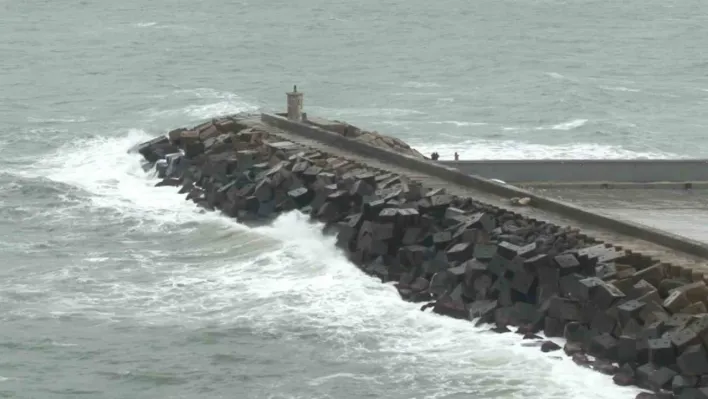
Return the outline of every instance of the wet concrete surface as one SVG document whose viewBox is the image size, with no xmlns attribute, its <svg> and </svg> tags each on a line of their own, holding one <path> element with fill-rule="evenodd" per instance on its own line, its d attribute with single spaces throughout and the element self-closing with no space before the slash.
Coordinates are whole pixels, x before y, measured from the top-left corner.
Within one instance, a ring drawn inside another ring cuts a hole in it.
<svg viewBox="0 0 708 399">
<path fill-rule="evenodd" d="M 624 219 L 654 227 L 700 241 L 708 243 L 708 190 L 647 189 L 606 189 L 598 188 L 594 189 L 562 188 L 532 188 L 531 191 L 587 208 L 591 210 L 609 215 L 615 215 Z"/>
</svg>

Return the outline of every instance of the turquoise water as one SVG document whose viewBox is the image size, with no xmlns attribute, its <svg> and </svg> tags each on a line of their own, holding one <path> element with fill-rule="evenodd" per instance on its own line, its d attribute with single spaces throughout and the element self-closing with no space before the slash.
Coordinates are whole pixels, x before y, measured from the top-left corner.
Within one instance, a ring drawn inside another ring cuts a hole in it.
<svg viewBox="0 0 708 399">
<path fill-rule="evenodd" d="M 496 1 L 233 1 L 0 1 L 0 205 L 0 245 L 4 266 L 0 271 L 0 394 L 20 398 L 352 398 L 371 397 L 400 398 L 608 398 L 631 397 L 635 391 L 612 386 L 609 379 L 522 345 L 515 337 L 489 335 L 461 322 L 424 314 L 397 299 L 394 289 L 362 276 L 315 230 L 293 215 L 284 216 L 272 227 L 249 229 L 214 215 L 202 214 L 168 189 L 152 189 L 155 179 L 143 173 L 136 157 L 125 152 L 131 145 L 174 127 L 231 112 L 284 109 L 286 92 L 295 83 L 304 94 L 308 114 L 336 118 L 400 137 L 425 153 L 436 150 L 445 158 L 457 150 L 463 158 L 616 157 L 703 157 L 706 149 L 708 82 L 703 42 L 708 24 L 700 1 Z"/>
</svg>

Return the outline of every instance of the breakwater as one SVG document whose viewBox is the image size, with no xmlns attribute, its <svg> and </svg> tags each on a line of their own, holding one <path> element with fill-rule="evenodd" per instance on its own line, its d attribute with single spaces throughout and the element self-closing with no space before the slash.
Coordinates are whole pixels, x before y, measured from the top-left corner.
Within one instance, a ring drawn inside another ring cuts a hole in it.
<svg viewBox="0 0 708 399">
<path fill-rule="evenodd" d="M 300 211 L 325 224 L 325 229 L 337 235 L 338 244 L 363 271 L 395 285 L 404 300 L 426 303 L 421 307 L 448 316 L 493 325 L 494 330 L 503 334 L 512 328 L 527 338 L 540 340 L 543 351 L 561 350 L 558 346 L 535 335 L 542 332 L 548 337 L 563 337 L 568 341 L 564 349 L 576 362 L 613 376 L 615 383 L 625 385 L 637 384 L 666 396 L 699 397 L 708 389 L 702 376 L 708 373 L 708 359 L 703 344 L 708 335 L 707 290 L 702 273 L 694 268 L 654 262 L 652 258 L 605 243 L 574 229 L 531 218 L 474 198 L 451 195 L 443 188 L 430 189 L 417 180 L 287 141 L 260 124 L 259 119 L 226 117 L 186 129 L 177 129 L 137 147 L 139 151 L 163 179 L 158 185 L 179 187 L 178 191 L 205 209 L 220 211 L 245 223 L 266 223 L 282 212 Z"/>
</svg>

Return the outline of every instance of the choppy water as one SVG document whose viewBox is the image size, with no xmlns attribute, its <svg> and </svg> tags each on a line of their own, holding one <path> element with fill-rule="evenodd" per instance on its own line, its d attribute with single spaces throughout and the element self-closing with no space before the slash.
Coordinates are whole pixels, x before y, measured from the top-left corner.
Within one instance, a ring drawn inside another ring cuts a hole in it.
<svg viewBox="0 0 708 399">
<path fill-rule="evenodd" d="M 143 2 L 0 0 L 0 252 L 0 396 L 23 398 L 608 398 L 631 397 L 633 390 L 614 387 L 610 379 L 520 345 L 516 337 L 487 334 L 466 323 L 419 312 L 416 306 L 400 302 L 393 289 L 358 273 L 314 227 L 292 215 L 282 216 L 273 227 L 249 229 L 214 215 L 201 213 L 168 188 L 155 189 L 127 148 L 162 131 L 223 113 L 284 107 L 284 92 L 296 83 L 305 94 L 309 114 L 335 117 L 399 136 L 426 152 L 437 150 L 445 157 L 458 150 L 464 158 L 704 156 L 708 83 L 703 42 L 708 33 L 703 1 L 694 0 L 613 2 L 594 0 L 401 1 L 215 1 L 158 0 Z"/>
</svg>

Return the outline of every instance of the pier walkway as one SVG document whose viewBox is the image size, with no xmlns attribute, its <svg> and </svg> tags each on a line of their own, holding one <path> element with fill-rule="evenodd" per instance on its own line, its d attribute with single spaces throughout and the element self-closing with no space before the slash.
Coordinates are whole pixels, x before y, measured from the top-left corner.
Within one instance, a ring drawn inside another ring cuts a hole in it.
<svg viewBox="0 0 708 399">
<path fill-rule="evenodd" d="M 251 123 L 266 131 L 283 139 L 345 159 L 372 167 L 386 170 L 421 182 L 425 187 L 434 188 L 445 188 L 449 194 L 472 197 L 478 200 L 501 208 L 510 209 L 517 213 L 528 217 L 553 223 L 562 226 L 570 226 L 578 228 L 585 234 L 600 240 L 653 258 L 658 261 L 671 263 L 677 265 L 708 270 L 708 259 L 680 251 L 648 241 L 640 239 L 585 222 L 566 217 L 531 206 L 525 207 L 510 207 L 509 198 L 447 181 L 435 176 L 430 176 L 398 164 L 391 163 L 375 157 L 365 155 L 337 146 L 328 144 L 305 136 L 289 129 L 285 130 L 254 118 Z"/>
</svg>

